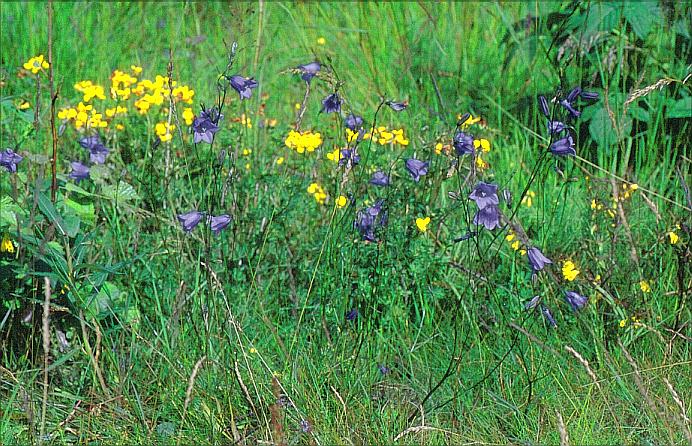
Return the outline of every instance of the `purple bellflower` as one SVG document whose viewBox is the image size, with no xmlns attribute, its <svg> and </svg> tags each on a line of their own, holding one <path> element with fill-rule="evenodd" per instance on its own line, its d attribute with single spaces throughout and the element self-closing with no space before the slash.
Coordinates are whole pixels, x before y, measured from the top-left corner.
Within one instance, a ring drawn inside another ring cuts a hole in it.
<svg viewBox="0 0 692 446">
<path fill-rule="evenodd" d="M 456 155 L 460 156 L 474 153 L 474 142 L 473 135 L 461 131 L 457 131 L 454 136 L 453 141 L 453 145 L 455 149 Z"/>
<path fill-rule="evenodd" d="M 473 223 L 476 225 L 483 225 L 487 230 L 492 230 L 500 226 L 500 215 L 499 210 L 497 205 L 493 204 L 489 204 L 483 208 L 478 210 L 474 217 Z"/>
<path fill-rule="evenodd" d="M 353 308 L 349 310 L 349 311 L 346 315 L 346 320 L 351 321 L 353 321 L 357 319 L 358 315 L 358 310 L 355 308 Z"/>
<path fill-rule="evenodd" d="M 527 257 L 531 267 L 534 272 L 540 271 L 548 264 L 554 263 L 542 253 L 539 248 L 532 247 L 527 250 Z"/>
<path fill-rule="evenodd" d="M 193 139 L 194 145 L 203 142 L 208 144 L 212 144 L 214 138 L 214 134 L 219 131 L 219 127 L 208 117 L 205 117 L 203 113 L 200 117 L 195 117 L 192 125 Z"/>
<path fill-rule="evenodd" d="M 494 184 L 491 184 L 483 182 L 479 182 L 469 196 L 469 199 L 473 200 L 477 205 L 479 209 L 483 209 L 489 205 L 499 205 L 499 198 L 497 194 L 498 186 Z"/>
<path fill-rule="evenodd" d="M 548 121 L 547 126 L 548 132 L 551 134 L 558 134 L 565 130 L 567 127 L 563 122 L 557 121 Z"/>
<path fill-rule="evenodd" d="M 350 114 L 345 118 L 344 123 L 344 125 L 352 131 L 356 131 L 362 127 L 363 123 L 363 117 L 352 114 Z"/>
<path fill-rule="evenodd" d="M 199 224 L 203 217 L 204 213 L 197 211 L 192 211 L 187 213 L 177 215 L 178 220 L 181 224 L 184 231 L 189 233 L 191 231 Z"/>
<path fill-rule="evenodd" d="M 573 291 L 565 291 L 565 299 L 570 306 L 573 311 L 576 312 L 582 309 L 586 305 L 588 301 L 588 297 L 579 294 Z"/>
<path fill-rule="evenodd" d="M 12 148 L 8 148 L 0 153 L 0 166 L 4 167 L 8 172 L 13 173 L 17 173 L 17 164 L 24 158 L 11 149 Z"/>
<path fill-rule="evenodd" d="M 541 312 L 550 325 L 551 327 L 555 328 L 557 327 L 557 323 L 550 311 L 548 307 L 544 305 L 541 305 Z"/>
<path fill-rule="evenodd" d="M 234 75 L 229 78 L 230 85 L 239 93 L 241 99 L 250 99 L 252 94 L 252 89 L 257 88 L 259 83 L 252 78 L 246 78 L 242 76 L 238 75 Z"/>
<path fill-rule="evenodd" d="M 90 158 L 90 162 L 94 164 L 104 164 L 109 151 L 101 141 L 99 135 L 92 135 L 83 138 L 79 140 L 79 144 L 85 149 L 89 150 Z"/>
<path fill-rule="evenodd" d="M 219 216 L 210 216 L 209 221 L 212 232 L 217 235 L 224 229 L 229 225 L 232 219 L 230 215 L 224 214 Z"/>
<path fill-rule="evenodd" d="M 539 107 L 542 113 L 548 118 L 550 118 L 550 113 L 548 103 L 545 97 L 545 96 L 542 95 L 538 97 L 539 103 Z"/>
<path fill-rule="evenodd" d="M 384 201 L 380 198 L 374 205 L 358 211 L 356 217 L 354 224 L 354 226 L 358 231 L 364 241 L 376 242 L 375 231 L 378 227 L 384 227 L 387 223 L 387 215 L 386 210 L 383 210 Z"/>
<path fill-rule="evenodd" d="M 90 178 L 90 168 L 86 165 L 78 161 L 72 161 L 71 164 L 72 171 L 69 175 L 69 178 L 74 179 L 78 184 L 82 180 Z"/>
<path fill-rule="evenodd" d="M 429 162 L 425 161 L 421 161 L 413 158 L 406 161 L 405 165 L 407 169 L 411 175 L 414 181 L 419 182 L 421 177 L 427 174 L 429 166 Z"/>
<path fill-rule="evenodd" d="M 376 171 L 372 176 L 369 182 L 373 185 L 377 186 L 382 187 L 388 186 L 390 184 L 390 180 L 388 176 L 383 172 L 381 171 Z"/>
<path fill-rule="evenodd" d="M 357 165 L 360 161 L 360 157 L 357 153 L 356 149 L 350 149 L 346 148 L 340 150 L 340 158 L 338 164 L 340 166 L 349 165 L 350 163 L 351 167 Z"/>
<path fill-rule="evenodd" d="M 321 112 L 328 113 L 339 113 L 341 109 L 341 100 L 337 93 L 333 93 L 325 97 L 322 101 L 322 107 Z"/>
<path fill-rule="evenodd" d="M 301 73 L 301 78 L 305 81 L 309 83 L 313 77 L 315 77 L 317 73 L 321 70 L 321 66 L 319 62 L 314 61 L 307 64 L 300 65 L 296 67 Z"/>
<path fill-rule="evenodd" d="M 569 135 L 566 137 L 553 142 L 550 146 L 550 151 L 553 155 L 560 156 L 576 156 L 576 151 L 574 141 L 571 135 Z"/>
<path fill-rule="evenodd" d="M 408 104 L 407 102 L 401 102 L 387 101 L 386 104 L 387 105 L 393 110 L 397 112 L 401 111 L 407 108 Z"/>
</svg>

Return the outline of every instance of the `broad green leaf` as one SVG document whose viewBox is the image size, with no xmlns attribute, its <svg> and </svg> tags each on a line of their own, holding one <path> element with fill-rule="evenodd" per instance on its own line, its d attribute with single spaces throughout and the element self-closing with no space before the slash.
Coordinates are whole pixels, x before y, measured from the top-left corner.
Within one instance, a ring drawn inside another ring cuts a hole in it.
<svg viewBox="0 0 692 446">
<path fill-rule="evenodd" d="M 22 217 L 26 215 L 26 212 L 8 196 L 5 196 L 0 199 L 0 227 L 7 227 L 5 226 L 13 227 L 17 224 L 16 215 Z"/>
<path fill-rule="evenodd" d="M 662 22 L 662 13 L 657 3 L 652 1 L 638 2 L 640 1 L 629 1 L 624 3 L 624 14 L 626 19 L 637 36 L 642 39 L 646 38 L 655 24 Z"/>
<path fill-rule="evenodd" d="M 600 147 L 607 147 L 618 142 L 618 133 L 614 127 L 606 109 L 602 105 L 596 109 L 591 118 L 589 126 L 590 135 Z M 626 116 L 624 121 L 622 124 L 620 137 L 624 137 L 630 133 L 632 124 L 632 119 Z M 616 125 L 619 124 L 616 120 Z"/>
<path fill-rule="evenodd" d="M 124 181 L 120 181 L 117 186 L 111 185 L 107 185 L 102 188 L 102 194 L 107 198 L 115 200 L 122 201 L 136 200 L 140 198 L 132 186 Z"/>
<path fill-rule="evenodd" d="M 688 118 L 692 117 L 692 96 L 688 96 L 674 102 L 671 106 L 667 108 L 666 113 L 667 118 Z"/>
<path fill-rule="evenodd" d="M 36 191 L 35 193 L 38 193 L 37 202 L 38 200 L 38 206 L 40 210 L 48 220 L 50 223 L 54 223 L 59 233 L 64 236 L 68 233 L 65 229 L 65 224 L 62 218 L 46 194 L 40 191 Z"/>
<path fill-rule="evenodd" d="M 93 225 L 96 221 L 95 210 L 93 203 L 81 204 L 68 198 L 64 200 L 65 206 L 70 208 L 80 219 Z"/>
</svg>

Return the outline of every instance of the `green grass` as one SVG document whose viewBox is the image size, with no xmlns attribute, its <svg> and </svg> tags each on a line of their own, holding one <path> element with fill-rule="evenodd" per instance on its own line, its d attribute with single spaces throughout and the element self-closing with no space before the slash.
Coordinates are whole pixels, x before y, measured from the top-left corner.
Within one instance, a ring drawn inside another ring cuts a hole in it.
<svg viewBox="0 0 692 446">
<path fill-rule="evenodd" d="M 72 86 L 85 78 L 108 87 L 111 71 L 141 64 L 145 78 L 166 74 L 171 50 L 174 79 L 195 89 L 194 111 L 217 100 L 216 80 L 225 67 L 231 42 L 239 42 L 232 73 L 255 77 L 260 85 L 243 103 L 231 89 L 214 145 L 197 145 L 176 130 L 172 143 L 155 146 L 154 125 L 169 116 L 156 108 L 140 117 L 129 99 L 124 132 L 103 131 L 111 151 L 106 167 L 92 169 L 92 179 L 71 188 L 69 161 L 85 157 L 71 124 L 58 141 L 58 200 L 50 205 L 50 141 L 47 86 L 43 76 L 39 120 L 34 127 L 35 77 L 18 75 L 20 66 L 33 55 L 47 54 L 47 6 L 37 3 L 3 3 L 0 78 L 0 143 L 25 155 L 17 175 L 0 173 L 0 233 L 14 240 L 18 255 L 0 254 L 0 342 L 2 346 L 0 433 L 1 444 L 37 443 L 44 429 L 52 443 L 136 444 L 391 444 L 561 444 L 560 429 L 567 431 L 570 444 L 683 444 L 690 439 L 690 307 L 690 250 L 689 211 L 682 178 L 690 185 L 689 118 L 669 118 L 673 102 L 689 97 L 689 44 L 672 25 L 689 16 L 689 5 L 676 6 L 641 39 L 626 19 L 604 24 L 606 43 L 567 62 L 550 63 L 557 51 L 543 24 L 527 27 L 521 20 L 553 11 L 570 12 L 566 3 L 326 3 L 54 3 L 54 65 L 58 109 L 80 102 Z M 534 282 L 525 257 L 511 249 L 500 229 L 455 244 L 474 218 L 466 167 L 446 178 L 453 156 L 434 154 L 436 142 L 450 144 L 458 114 L 468 111 L 487 122 L 470 130 L 491 142 L 490 167 L 478 176 L 512 191 L 517 222 L 555 264 Z M 408 109 L 397 114 L 385 107 L 377 114 L 377 125 L 405 129 L 408 147 L 361 143 L 361 163 L 346 175 L 325 155 L 345 143 L 339 119 L 319 112 L 321 99 L 334 89 L 325 73 L 313 81 L 302 128 L 321 132 L 324 142 L 314 153 L 300 155 L 283 146 L 306 85 L 286 70 L 316 58 L 332 71 L 348 109 L 372 122 L 381 98 L 410 101 Z M 562 76 L 566 88 L 579 84 L 602 93 L 601 101 L 584 109 L 583 124 L 575 129 L 578 157 L 558 164 L 548 155 L 543 116 L 536 112 L 535 96 L 552 92 Z M 352 226 L 358 209 L 386 198 L 390 220 L 378 243 L 364 243 Z M 595 141 L 588 122 L 602 108 L 604 85 L 618 124 L 646 112 L 621 140 Z M 218 237 L 200 227 L 184 235 L 175 216 L 193 208 L 231 214 L 234 222 Z M 52 280 L 51 341 L 45 423 L 43 391 L 42 307 L 44 275 Z M 613 180 L 621 195 L 623 180 L 640 188 L 621 203 L 627 222 L 591 208 L 592 199 L 610 206 Z M 415 184 L 402 166 L 412 156 L 431 161 L 430 173 Z M 538 294 L 557 318 L 557 329 L 522 305 Z M 662 90 L 654 89 L 622 112 L 628 95 L 663 78 L 676 79 Z M 574 315 L 562 297 L 565 290 L 577 290 L 591 299 L 583 311 Z M 366 185 L 373 168 L 391 171 L 393 184 L 385 190 Z M 570 258 L 581 272 L 573 283 L 563 280 L 559 266 Z M 321 207 L 305 190 L 318 181 L 330 197 Z M 50 222 L 52 212 L 78 228 L 66 237 Z M 429 231 L 420 234 L 414 219 L 431 216 Z M 333 202 L 341 193 L 355 202 L 340 210 Z M 525 188 L 535 193 L 530 206 L 520 204 Z M 237 122 L 243 113 L 252 119 L 252 129 Z M 278 120 L 274 129 L 258 125 L 265 118 Z M 60 350 L 58 333 L 65 333 L 70 344 Z M 344 317 L 352 307 L 360 312 L 355 322 Z M 671 246 L 667 232 L 675 231 L 681 241 Z M 642 293 L 640 280 L 651 282 L 651 293 Z M 16 108 L 23 99 L 32 105 L 25 113 Z M 311 432 L 301 432 L 300 420 L 308 420 Z M 610 52 L 623 62 L 608 67 Z M 111 100 L 93 102 L 101 112 Z"/>
</svg>

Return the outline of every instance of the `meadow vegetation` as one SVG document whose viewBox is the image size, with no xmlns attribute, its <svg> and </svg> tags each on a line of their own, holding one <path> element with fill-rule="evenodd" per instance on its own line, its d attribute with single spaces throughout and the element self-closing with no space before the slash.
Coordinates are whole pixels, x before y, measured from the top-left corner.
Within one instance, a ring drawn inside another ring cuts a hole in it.
<svg viewBox="0 0 692 446">
<path fill-rule="evenodd" d="M 9 3 L 1 4 L 0 143 L 0 444 L 101 444 L 692 444 L 691 209 L 692 7 L 686 2 L 263 2 Z"/>
</svg>

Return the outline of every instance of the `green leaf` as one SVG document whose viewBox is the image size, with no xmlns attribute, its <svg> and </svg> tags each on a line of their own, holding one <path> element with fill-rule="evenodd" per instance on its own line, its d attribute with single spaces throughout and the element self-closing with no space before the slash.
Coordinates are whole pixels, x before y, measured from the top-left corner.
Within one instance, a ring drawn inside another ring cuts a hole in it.
<svg viewBox="0 0 692 446">
<path fill-rule="evenodd" d="M 607 147 L 618 142 L 619 140 L 618 133 L 614 127 L 606 109 L 601 106 L 595 110 L 591 118 L 589 126 L 590 135 L 600 147 Z M 622 124 L 621 122 L 621 137 L 623 137 L 630 134 L 632 123 L 632 119 L 627 116 Z"/>
<path fill-rule="evenodd" d="M 140 198 L 132 186 L 124 181 L 120 181 L 117 186 L 112 185 L 108 185 L 104 186 L 102 190 L 102 194 L 107 198 L 114 200 L 123 201 L 135 200 Z"/>
<path fill-rule="evenodd" d="M 65 228 L 65 224 L 62 218 L 48 197 L 44 193 L 40 191 L 35 191 L 38 195 L 37 198 L 38 206 L 40 210 L 48 220 L 49 222 L 54 223 L 60 234 L 64 236 L 68 234 Z"/>
<path fill-rule="evenodd" d="M 26 212 L 8 196 L 5 196 L 0 199 L 0 227 L 10 226 L 11 227 L 15 226 L 17 223 L 16 215 L 22 217 L 26 216 Z"/>
<path fill-rule="evenodd" d="M 85 308 L 88 316 L 98 319 L 101 319 L 110 315 L 114 312 L 120 298 L 121 293 L 117 286 L 110 282 L 105 282 L 97 293 L 93 294 L 86 303 Z"/>
<path fill-rule="evenodd" d="M 87 191 L 79 186 L 71 182 L 66 182 L 63 187 L 65 190 L 77 193 L 81 195 L 88 196 L 97 196 L 97 195 Z"/>
<path fill-rule="evenodd" d="M 96 221 L 95 208 L 93 203 L 81 204 L 68 198 L 64 200 L 64 205 L 72 210 L 80 219 L 93 225 Z"/>
<path fill-rule="evenodd" d="M 688 118 L 692 117 L 692 96 L 688 96 L 676 101 L 672 105 L 667 108 L 666 113 L 667 118 Z"/>
<path fill-rule="evenodd" d="M 662 13 L 657 3 L 650 1 L 646 2 L 632 1 L 624 2 L 624 15 L 626 19 L 631 26 L 636 35 L 642 40 L 646 38 L 655 24 L 662 22 Z"/>
</svg>

